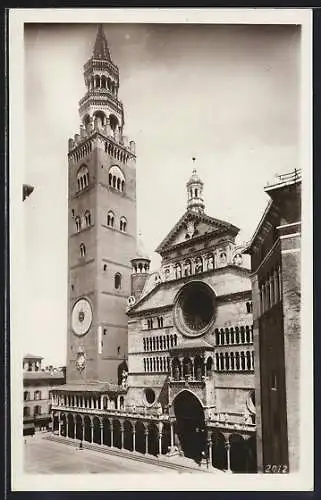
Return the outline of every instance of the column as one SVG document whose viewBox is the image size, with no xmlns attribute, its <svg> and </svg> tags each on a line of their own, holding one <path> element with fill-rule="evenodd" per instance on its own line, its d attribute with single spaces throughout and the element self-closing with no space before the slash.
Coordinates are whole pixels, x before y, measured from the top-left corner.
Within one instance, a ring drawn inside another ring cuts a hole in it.
<svg viewBox="0 0 321 500">
<path fill-rule="evenodd" d="M 69 435 L 69 420 L 66 416 L 65 423 L 66 421 L 66 437 L 70 436 Z"/>
<path fill-rule="evenodd" d="M 90 422 L 91 434 L 91 444 L 93 441 L 93 436 L 94 426 L 93 421 Z"/>
<path fill-rule="evenodd" d="M 58 418 L 58 433 L 60 437 L 61 434 L 61 417 L 59 413 Z"/>
<path fill-rule="evenodd" d="M 172 421 L 170 421 L 170 432 L 171 446 L 171 450 L 175 449 L 174 448 L 174 422 Z"/>
<path fill-rule="evenodd" d="M 271 308 L 274 304 L 274 291 L 273 276 L 270 276 L 269 279 L 269 283 L 270 299 L 270 306 Z"/>
<path fill-rule="evenodd" d="M 211 431 L 207 431 L 207 437 L 208 453 L 208 457 L 209 465 L 212 466 L 212 433 Z"/>
<path fill-rule="evenodd" d="M 132 441 L 133 439 L 132 443 L 133 447 L 133 451 L 136 451 L 136 432 L 135 425 L 133 422 L 133 436 Z"/>
<path fill-rule="evenodd" d="M 281 302 L 282 298 L 282 287 L 281 276 L 281 272 L 280 265 L 277 270 L 278 282 L 279 299 Z"/>
<path fill-rule="evenodd" d="M 246 449 L 245 458 L 245 472 L 250 472 L 249 461 L 249 454 L 248 441 L 250 437 L 249 435 L 244 435 L 243 437 L 246 444 L 245 451 Z"/>
<path fill-rule="evenodd" d="M 194 358 L 190 358 L 191 360 L 191 373 L 190 375 L 193 381 L 194 380 L 196 379 L 195 368 Z"/>
<path fill-rule="evenodd" d="M 227 472 L 231 472 L 230 463 L 230 452 L 231 446 L 229 440 L 229 436 L 225 437 L 226 441 L 225 440 L 225 445 L 227 456 Z"/>
<path fill-rule="evenodd" d="M 115 446 L 114 445 L 113 434 L 113 422 L 111 419 L 110 424 L 111 440 L 111 447 Z"/>
<path fill-rule="evenodd" d="M 103 428 L 103 422 L 100 422 L 100 437 L 101 443 L 102 445 L 104 440 L 103 439 L 104 436 L 103 435 L 104 426 Z"/>
<path fill-rule="evenodd" d="M 121 449 L 124 448 L 124 426 L 123 422 L 120 422 L 121 438 Z"/>
<path fill-rule="evenodd" d="M 145 428 L 145 454 L 148 454 L 148 434 L 149 436 L 148 428 Z"/>
<path fill-rule="evenodd" d="M 82 441 L 84 441 L 85 435 L 85 427 L 83 419 L 82 420 L 81 426 L 82 434 Z"/>
<path fill-rule="evenodd" d="M 163 433 L 159 432 L 158 440 L 159 448 L 159 455 L 163 454 L 162 453 L 162 434 Z"/>
</svg>

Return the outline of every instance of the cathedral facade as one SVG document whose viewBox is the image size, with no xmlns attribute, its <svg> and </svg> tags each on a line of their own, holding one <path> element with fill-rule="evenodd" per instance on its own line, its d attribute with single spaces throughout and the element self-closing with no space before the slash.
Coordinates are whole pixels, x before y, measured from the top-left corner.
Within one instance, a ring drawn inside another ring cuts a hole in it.
<svg viewBox="0 0 321 500">
<path fill-rule="evenodd" d="M 250 273 L 245 256 L 236 242 L 239 229 L 232 224 L 206 215 L 203 197 L 203 183 L 194 170 L 187 184 L 187 210 L 156 249 L 163 260 L 159 272 L 150 272 L 150 260 L 144 251 L 141 240 L 136 241 L 136 167 L 135 144 L 124 136 L 124 108 L 118 99 L 119 77 L 118 68 L 112 61 L 104 33 L 100 25 L 92 56 L 83 68 L 87 91 L 79 106 L 81 122 L 80 133 L 69 141 L 69 220 L 67 384 L 53 391 L 52 412 L 53 432 L 66 437 L 146 454 L 171 456 L 177 454 L 184 455 L 200 463 L 204 460 L 221 470 L 256 471 L 253 327 Z"/>
</svg>

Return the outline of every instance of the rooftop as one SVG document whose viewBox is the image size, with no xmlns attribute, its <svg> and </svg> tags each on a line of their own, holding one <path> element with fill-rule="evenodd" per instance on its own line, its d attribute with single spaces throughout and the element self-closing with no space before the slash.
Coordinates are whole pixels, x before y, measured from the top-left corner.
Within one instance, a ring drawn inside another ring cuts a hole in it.
<svg viewBox="0 0 321 500">
<path fill-rule="evenodd" d="M 24 361 L 27 360 L 43 360 L 43 357 L 31 354 L 26 354 L 23 359 Z"/>
</svg>

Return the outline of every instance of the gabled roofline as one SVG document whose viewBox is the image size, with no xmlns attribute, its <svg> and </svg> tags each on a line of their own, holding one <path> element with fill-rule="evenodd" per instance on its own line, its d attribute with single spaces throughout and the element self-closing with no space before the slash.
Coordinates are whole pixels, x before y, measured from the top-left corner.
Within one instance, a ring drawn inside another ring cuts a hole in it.
<svg viewBox="0 0 321 500">
<path fill-rule="evenodd" d="M 206 271 L 200 274 L 187 276 L 182 277 L 177 279 L 173 279 L 166 281 L 161 282 L 156 285 L 143 296 L 128 310 L 127 309 L 127 314 L 129 317 L 135 314 L 139 314 L 139 312 L 136 312 L 137 308 L 145 302 L 149 298 L 158 290 L 165 285 L 170 285 L 178 281 L 182 282 L 182 286 L 187 283 L 193 279 L 201 278 L 202 276 L 210 274 L 214 272 L 221 272 L 231 269 L 240 273 L 244 275 L 245 274 L 249 276 L 252 271 L 242 266 L 238 266 L 231 264 L 212 270 Z M 166 304 L 158 307 L 157 309 L 166 309 L 172 306 L 172 304 Z"/>
<path fill-rule="evenodd" d="M 214 225 L 222 226 L 222 228 L 226 228 L 226 230 L 231 230 L 237 234 L 239 233 L 239 228 L 225 221 L 218 219 L 212 217 L 204 213 L 196 213 L 191 210 L 187 210 L 181 217 L 162 241 L 158 246 L 155 251 L 161 255 L 165 246 L 170 243 L 171 238 L 177 233 L 185 219 L 189 217 L 204 221 Z M 192 241 L 191 239 L 187 241 Z"/>
</svg>

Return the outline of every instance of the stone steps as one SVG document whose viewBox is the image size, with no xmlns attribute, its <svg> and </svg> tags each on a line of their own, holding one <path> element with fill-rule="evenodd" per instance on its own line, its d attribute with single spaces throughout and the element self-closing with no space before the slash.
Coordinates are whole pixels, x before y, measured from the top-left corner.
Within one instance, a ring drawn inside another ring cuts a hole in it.
<svg viewBox="0 0 321 500">
<path fill-rule="evenodd" d="M 133 452 L 116 448 L 106 447 L 108 446 L 83 441 L 82 445 L 84 449 L 87 449 L 124 458 L 155 465 L 178 471 L 194 472 L 196 471 L 204 473 L 217 472 L 221 473 L 224 472 L 213 468 L 207 468 L 180 463 L 177 463 L 178 457 L 167 458 L 167 457 L 158 458 L 151 455 L 144 455 L 137 452 Z M 79 441 L 69 438 L 52 434 L 50 434 L 43 439 L 45 439 L 61 443 L 78 448 L 79 448 Z M 179 457 L 180 461 L 185 459 Z"/>
</svg>

